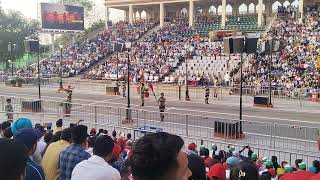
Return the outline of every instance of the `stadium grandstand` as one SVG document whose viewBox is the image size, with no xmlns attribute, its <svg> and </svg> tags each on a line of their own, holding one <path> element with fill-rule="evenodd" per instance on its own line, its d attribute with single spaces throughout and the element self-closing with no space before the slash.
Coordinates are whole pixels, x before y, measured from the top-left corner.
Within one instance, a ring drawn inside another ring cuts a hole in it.
<svg viewBox="0 0 320 180">
<path fill-rule="evenodd" d="M 1 81 L 5 82 L 0 92 L 0 179 L 9 180 L 90 180 L 281 180 L 320 180 L 320 125 L 319 121 L 320 75 L 320 0 L 314 0 L 118 0 L 103 0 L 105 8 L 105 28 L 82 42 L 77 42 L 65 47 L 36 63 L 7 68 L 6 72 L 1 72 Z M 254 53 L 228 53 L 227 39 L 243 36 L 256 39 Z M 124 11 L 124 19 L 115 23 L 110 21 L 110 8 Z M 271 52 L 258 46 L 271 40 Z M 26 85 L 15 86 L 17 80 L 24 81 Z M 273 41 L 281 44 L 274 52 Z"/>
</svg>

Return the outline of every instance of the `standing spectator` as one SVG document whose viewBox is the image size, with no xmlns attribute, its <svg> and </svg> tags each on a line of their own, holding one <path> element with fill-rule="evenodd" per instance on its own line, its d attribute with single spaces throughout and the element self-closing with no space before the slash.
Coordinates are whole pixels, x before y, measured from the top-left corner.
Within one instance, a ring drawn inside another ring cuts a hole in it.
<svg viewBox="0 0 320 180">
<path fill-rule="evenodd" d="M 88 136 L 87 131 L 88 127 L 83 125 L 79 125 L 72 128 L 72 132 L 71 134 L 72 140 L 72 144 L 63 151 L 60 153 L 59 162 L 59 166 L 61 173 L 60 180 L 69 180 L 71 179 L 71 175 L 74 168 L 78 163 L 89 158 L 90 158 L 90 154 L 87 152 L 85 150 L 87 146 L 87 138 Z"/>
<path fill-rule="evenodd" d="M 22 143 L 27 147 L 28 155 L 29 157 L 33 155 L 37 148 L 37 142 L 40 138 L 41 136 L 39 131 L 37 130 L 29 128 L 24 128 L 26 129 L 22 129 L 16 132 L 14 136 L 14 139 Z M 40 165 L 36 163 L 29 158 L 28 157 L 26 171 L 26 175 L 25 180 L 45 180 L 45 176 L 43 170 Z"/>
<path fill-rule="evenodd" d="M 60 119 L 56 121 L 56 128 L 55 128 L 53 133 L 55 134 L 56 133 L 63 130 L 63 121 L 64 120 Z"/>
<path fill-rule="evenodd" d="M 6 101 L 7 103 L 5 107 L 6 114 L 8 122 L 9 121 L 13 121 L 13 113 L 11 113 L 15 110 L 13 110 L 13 106 L 11 104 L 11 99 L 7 99 Z"/>
<path fill-rule="evenodd" d="M 1 179 L 6 180 L 23 180 L 25 177 L 26 167 L 28 158 L 28 154 L 26 148 L 23 144 L 12 139 L 4 139 L 0 138 L 0 175 Z"/>
<path fill-rule="evenodd" d="M 83 161 L 76 165 L 72 172 L 72 180 L 90 180 L 88 179 L 97 180 L 119 180 L 121 179 L 120 174 L 118 171 L 108 164 L 112 157 L 112 153 L 114 145 L 114 142 L 111 137 L 110 137 L 106 135 L 102 135 L 98 137 L 97 137 L 93 150 L 93 156 L 88 159 Z"/>
<path fill-rule="evenodd" d="M 88 139 L 88 149 L 86 150 L 92 157 L 93 155 L 93 149 L 96 139 L 97 136 L 90 136 Z"/>
<path fill-rule="evenodd" d="M 112 133 L 112 139 L 115 141 L 113 142 L 117 142 L 117 132 L 114 130 Z"/>
<path fill-rule="evenodd" d="M 4 136 L 5 138 L 4 133 L 7 128 L 10 128 L 11 124 L 11 122 L 10 121 L 6 121 L 0 124 L 0 138 L 4 138 Z"/>
<path fill-rule="evenodd" d="M 14 135 L 16 134 L 18 130 L 25 128 L 32 128 L 32 123 L 30 119 L 26 118 L 20 118 L 15 121 L 13 123 L 11 127 L 12 134 Z"/>
<path fill-rule="evenodd" d="M 163 132 L 160 133 L 148 134 L 144 136 L 136 142 L 134 146 L 132 151 L 132 155 L 130 159 L 130 163 L 132 171 L 133 178 L 139 180 L 152 180 L 187 180 L 191 176 L 191 172 L 188 166 L 188 160 L 184 152 L 181 151 L 184 144 L 184 141 L 179 136 L 173 135 Z"/>
<path fill-rule="evenodd" d="M 41 164 L 44 170 L 46 179 L 49 180 L 59 180 L 60 178 L 59 159 L 59 154 L 69 146 L 70 146 L 71 142 L 72 142 L 71 137 L 71 128 L 67 128 L 63 130 L 60 137 L 60 140 L 49 145 L 43 157 Z"/>
</svg>

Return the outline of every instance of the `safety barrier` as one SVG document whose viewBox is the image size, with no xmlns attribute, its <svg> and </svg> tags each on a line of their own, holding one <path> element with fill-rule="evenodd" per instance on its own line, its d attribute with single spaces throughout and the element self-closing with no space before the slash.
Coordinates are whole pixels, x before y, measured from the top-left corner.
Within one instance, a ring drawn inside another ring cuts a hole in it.
<svg viewBox="0 0 320 180">
<path fill-rule="evenodd" d="M 239 129 L 229 128 L 229 125 L 235 125 L 236 128 L 240 128 L 240 121 L 229 116 L 221 116 L 212 114 L 208 116 L 198 115 L 191 112 L 185 113 L 164 113 L 165 117 L 164 122 L 160 122 L 160 115 L 158 111 L 148 111 L 140 109 L 130 109 L 130 119 L 132 123 L 128 123 L 128 109 L 124 107 L 89 105 L 72 103 L 71 115 L 65 114 L 63 103 L 58 101 L 45 100 L 41 100 L 41 112 L 22 112 L 24 111 L 33 111 L 22 107 L 22 102 L 31 102 L 37 100 L 32 98 L 12 97 L 12 103 L 14 111 L 24 113 L 37 122 L 55 122 L 57 118 L 63 117 L 66 121 L 74 123 L 81 119 L 92 127 L 107 127 L 136 128 L 144 126 L 149 126 L 161 128 L 165 131 L 187 137 L 199 139 L 212 139 L 212 141 L 222 141 L 225 143 L 236 144 L 236 143 L 264 148 L 283 150 L 290 150 L 293 152 L 298 152 L 315 153 L 319 151 L 316 143 L 317 137 L 317 131 L 320 127 L 320 123 L 307 122 L 303 121 L 280 120 L 272 119 L 265 121 L 266 118 L 256 118 L 256 120 L 249 120 L 245 119 L 241 121 L 242 125 L 242 130 L 245 137 L 237 139 L 241 134 Z M 5 101 L 5 97 L 1 96 L 0 110 L 4 111 Z M 222 126 L 215 125 L 215 121 L 226 125 Z M 5 119 L 3 111 L 1 119 Z M 216 132 L 222 132 L 218 136 Z"/>
<path fill-rule="evenodd" d="M 57 113 L 43 113 L 21 112 L 14 112 L 14 118 L 25 117 L 32 119 L 33 123 L 54 123 L 59 118 L 64 118 L 64 126 L 68 127 L 70 123 L 76 123 L 81 119 L 85 120 L 81 123 L 88 126 L 89 128 L 106 129 L 110 132 L 115 130 L 119 133 L 133 133 L 135 140 L 142 136 L 135 131 L 138 127 L 147 126 L 158 127 L 167 132 L 174 133 L 180 136 L 184 139 L 186 144 L 193 142 L 199 145 L 203 145 L 207 147 L 214 143 L 217 145 L 219 150 L 227 150 L 229 146 L 234 146 L 236 150 L 240 150 L 245 146 L 249 146 L 261 157 L 265 156 L 269 157 L 273 155 L 277 156 L 279 161 L 286 161 L 293 164 L 296 159 L 303 159 L 307 164 L 311 164 L 313 160 L 318 158 L 317 152 L 305 152 L 309 149 L 294 150 L 289 146 L 285 147 L 280 145 L 280 141 L 288 140 L 288 138 L 282 138 L 274 136 L 255 136 L 257 142 L 251 141 L 253 139 L 247 140 L 232 140 L 225 138 L 221 138 L 213 137 L 208 131 L 213 132 L 214 128 L 195 125 L 191 121 L 196 117 L 188 115 L 180 115 L 185 117 L 185 124 L 178 122 L 161 122 L 158 120 L 150 120 L 156 118 L 153 112 L 136 110 L 132 109 L 131 112 L 132 124 L 123 124 L 123 121 L 126 120 L 126 109 L 118 108 L 113 109 L 106 114 L 100 114 L 103 109 L 100 107 L 93 107 L 93 112 L 89 112 L 85 114 L 74 113 L 69 117 L 65 117 L 69 114 Z M 270 144 L 275 142 L 279 143 L 277 146 L 265 144 L 257 143 L 258 141 L 263 142 L 261 138 L 265 138 L 265 143 L 269 141 Z M 166 114 L 166 118 L 176 118 L 172 120 L 179 120 L 177 114 Z M 5 115 L 5 111 L 1 111 L 0 114 L 2 120 Z M 252 133 L 245 133 L 248 139 Z M 292 139 L 293 143 L 298 143 L 299 141 Z M 247 155 L 247 150 L 244 150 L 243 155 Z M 313 144 L 305 144 L 305 148 Z M 264 123 L 267 128 L 269 123 Z M 245 124 L 249 122 L 242 122 Z M 282 142 L 285 144 L 289 142 Z M 309 141 L 303 141 L 306 143 Z"/>
</svg>

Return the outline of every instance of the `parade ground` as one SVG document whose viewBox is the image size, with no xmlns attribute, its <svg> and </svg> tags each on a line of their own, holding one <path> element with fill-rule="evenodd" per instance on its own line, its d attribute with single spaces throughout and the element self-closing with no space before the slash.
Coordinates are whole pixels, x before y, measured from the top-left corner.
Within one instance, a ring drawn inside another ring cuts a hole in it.
<svg viewBox="0 0 320 180">
<path fill-rule="evenodd" d="M 21 99 L 14 101 L 14 108 L 18 117 L 26 116 L 37 122 L 48 123 L 54 123 L 57 118 L 63 117 L 71 122 L 76 122 L 82 120 L 91 127 L 103 127 L 110 130 L 119 129 L 118 131 L 132 131 L 140 127 L 146 126 L 150 126 L 174 133 L 187 137 L 192 141 L 200 143 L 221 142 L 221 146 L 231 144 L 251 145 L 263 150 L 264 155 L 268 149 L 289 149 L 297 157 L 299 154 L 306 155 L 311 158 L 318 153 L 318 149 L 316 141 L 317 137 L 317 129 L 320 128 L 319 118 L 320 112 L 320 106 L 319 102 L 304 101 L 293 99 L 273 99 L 274 108 L 253 107 L 253 97 L 248 95 L 243 95 L 243 106 L 242 125 L 245 138 L 240 139 L 236 139 L 225 137 L 217 137 L 214 135 L 215 121 L 234 123 L 239 122 L 239 95 L 224 93 L 217 98 L 211 97 L 208 105 L 204 103 L 204 88 L 198 88 L 197 96 L 190 94 L 191 101 L 185 101 L 183 96 L 180 101 L 174 91 L 175 87 L 173 85 L 164 87 L 157 86 L 154 91 L 157 98 L 161 92 L 165 93 L 166 103 L 165 119 L 163 123 L 160 120 L 158 106 L 156 99 L 151 92 L 149 97 L 145 99 L 145 106 L 142 107 L 140 97 L 136 90 L 136 85 L 132 85 L 130 93 L 130 108 L 133 110 L 131 115 L 134 122 L 131 124 L 122 123 L 126 116 L 127 98 L 120 95 L 107 95 L 105 91 L 105 84 L 87 83 L 78 82 L 70 85 L 74 87 L 72 99 L 72 108 L 70 117 L 64 117 L 62 108 L 58 105 L 66 99 L 66 93 L 58 93 L 58 84 L 55 83 L 41 86 L 41 94 L 43 113 L 42 119 L 30 112 L 22 112 L 21 102 L 28 99 L 38 99 L 38 86 L 26 85 L 23 87 L 12 87 L 1 85 L 2 109 L 6 98 Z M 192 94 L 196 91 L 190 91 Z"/>
</svg>

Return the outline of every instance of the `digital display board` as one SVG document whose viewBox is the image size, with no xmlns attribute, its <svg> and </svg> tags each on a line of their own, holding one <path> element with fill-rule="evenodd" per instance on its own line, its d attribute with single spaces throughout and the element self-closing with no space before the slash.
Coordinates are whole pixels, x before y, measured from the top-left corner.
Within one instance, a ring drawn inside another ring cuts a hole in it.
<svg viewBox="0 0 320 180">
<path fill-rule="evenodd" d="M 74 31 L 78 32 L 80 31 L 84 31 L 84 8 L 79 6 L 74 6 L 58 4 L 44 3 L 40 3 L 41 9 L 41 14 L 42 30 L 46 30 L 50 31 L 59 30 Z"/>
</svg>

